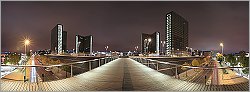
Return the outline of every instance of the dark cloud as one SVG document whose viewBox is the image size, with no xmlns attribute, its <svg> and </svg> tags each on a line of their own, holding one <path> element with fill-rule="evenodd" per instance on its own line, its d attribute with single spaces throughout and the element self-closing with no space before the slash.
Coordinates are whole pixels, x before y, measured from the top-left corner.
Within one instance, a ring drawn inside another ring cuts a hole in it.
<svg viewBox="0 0 250 92">
<path fill-rule="evenodd" d="M 211 2 L 196 2 L 192 1 L 186 2 L 172 2 L 168 1 L 154 2 L 121 2 L 123 1 L 115 2 L 89 2 L 85 1 L 79 2 L 27 2 L 23 1 L 19 2 L 7 1 L 1 1 L 2 15 L 1 19 L 2 32 L 1 30 L 2 51 L 21 51 L 23 46 L 19 43 L 23 36 L 28 36 L 32 39 L 33 43 L 29 48 L 35 50 L 42 49 L 46 49 L 50 48 L 50 30 L 58 23 L 64 24 L 64 30 L 68 32 L 68 49 L 74 49 L 74 37 L 76 34 L 87 35 L 94 35 L 94 50 L 97 51 L 104 50 L 105 45 L 108 45 L 110 50 L 118 50 L 125 51 L 134 50 L 134 46 L 140 45 L 140 37 L 141 33 L 152 33 L 156 31 L 160 31 L 162 41 L 165 37 L 165 14 L 171 11 L 174 11 L 185 18 L 189 23 L 189 46 L 195 49 L 210 50 L 220 50 L 219 43 L 223 42 L 225 46 L 225 53 L 237 52 L 240 50 L 249 50 L 248 40 L 249 34 L 248 32 L 249 28 L 249 2 L 245 1 L 235 2 L 237 1 L 229 2 L 221 2 L 215 1 Z"/>
</svg>

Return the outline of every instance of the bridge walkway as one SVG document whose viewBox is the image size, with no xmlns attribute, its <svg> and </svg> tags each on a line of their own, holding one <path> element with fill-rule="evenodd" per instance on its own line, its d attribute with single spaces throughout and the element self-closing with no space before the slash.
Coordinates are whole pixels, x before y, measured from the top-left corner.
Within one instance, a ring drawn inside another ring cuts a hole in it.
<svg viewBox="0 0 250 92">
<path fill-rule="evenodd" d="M 156 71 L 140 63 L 128 58 L 119 58 L 92 70 L 79 75 L 73 77 L 55 81 L 47 82 L 43 82 L 33 83 L 18 81 L 12 82 L 1 80 L 1 91 L 223 91 L 221 90 L 228 91 L 249 91 L 249 82 L 245 83 L 230 85 L 222 85 L 218 86 L 214 85 L 213 86 L 209 85 L 194 83 L 189 82 L 176 79 L 169 76 Z"/>
</svg>

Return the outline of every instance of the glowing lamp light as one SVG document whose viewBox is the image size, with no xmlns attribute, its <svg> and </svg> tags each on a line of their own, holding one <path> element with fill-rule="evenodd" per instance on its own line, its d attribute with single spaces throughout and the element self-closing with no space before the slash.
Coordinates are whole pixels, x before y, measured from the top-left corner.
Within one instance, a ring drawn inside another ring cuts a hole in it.
<svg viewBox="0 0 250 92">
<path fill-rule="evenodd" d="M 223 43 L 219 43 L 221 44 L 219 45 L 223 47 Z"/>
<path fill-rule="evenodd" d="M 24 43 L 25 45 L 29 45 L 30 43 L 30 42 L 27 38 Z"/>
<path fill-rule="evenodd" d="M 148 41 L 151 42 L 151 39 L 149 37 Z"/>
</svg>

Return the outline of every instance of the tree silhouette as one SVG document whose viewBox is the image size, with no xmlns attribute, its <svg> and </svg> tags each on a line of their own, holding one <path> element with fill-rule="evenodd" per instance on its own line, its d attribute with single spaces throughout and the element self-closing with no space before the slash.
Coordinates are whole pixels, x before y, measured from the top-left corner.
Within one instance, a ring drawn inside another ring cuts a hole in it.
<svg viewBox="0 0 250 92">
<path fill-rule="evenodd" d="M 226 61 L 230 63 L 231 66 L 236 66 L 238 63 L 236 60 L 235 56 L 231 55 L 233 54 L 228 54 L 226 57 Z"/>
<path fill-rule="evenodd" d="M 239 63 L 240 61 L 241 65 L 241 66 L 245 67 L 249 67 L 249 59 L 245 56 L 246 52 L 244 51 L 240 51 L 239 54 L 240 54 L 238 60 Z"/>
<path fill-rule="evenodd" d="M 16 54 L 12 54 L 8 55 L 6 59 L 5 64 L 9 62 L 11 64 L 18 64 L 18 62 L 19 62 L 21 58 L 20 55 Z"/>
</svg>

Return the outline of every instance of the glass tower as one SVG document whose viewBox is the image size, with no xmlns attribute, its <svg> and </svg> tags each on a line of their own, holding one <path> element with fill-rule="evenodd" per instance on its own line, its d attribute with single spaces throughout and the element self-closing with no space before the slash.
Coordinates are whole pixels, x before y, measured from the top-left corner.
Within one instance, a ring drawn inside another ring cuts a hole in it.
<svg viewBox="0 0 250 92">
<path fill-rule="evenodd" d="M 75 40 L 76 42 L 75 43 L 76 53 L 83 53 L 92 54 L 93 42 L 93 36 L 92 35 L 86 36 L 76 35 L 76 39 Z"/>
<path fill-rule="evenodd" d="M 166 14 L 166 18 L 165 35 L 167 47 L 166 45 L 166 51 L 168 56 L 179 55 L 184 54 L 182 53 L 186 51 L 186 47 L 188 47 L 188 22 L 182 17 L 173 11 Z"/>
<path fill-rule="evenodd" d="M 67 45 L 67 32 L 65 31 L 63 31 L 63 25 L 61 24 L 57 24 L 51 31 L 51 50 L 52 52 L 57 54 L 61 54 L 66 51 Z"/>
</svg>

